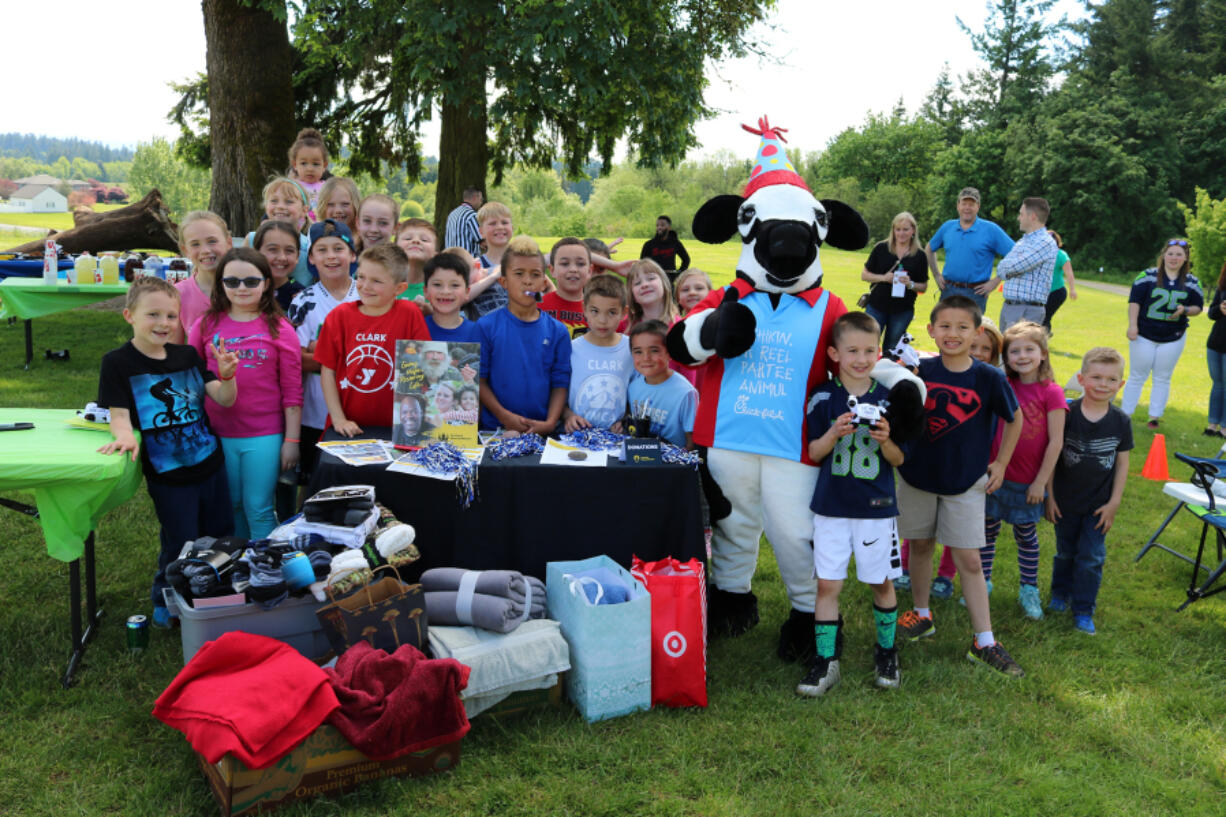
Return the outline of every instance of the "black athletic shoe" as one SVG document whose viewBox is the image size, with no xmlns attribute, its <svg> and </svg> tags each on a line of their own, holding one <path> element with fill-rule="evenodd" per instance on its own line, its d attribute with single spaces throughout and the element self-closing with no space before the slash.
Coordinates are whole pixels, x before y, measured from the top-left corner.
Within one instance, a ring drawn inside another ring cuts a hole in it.
<svg viewBox="0 0 1226 817">
<path fill-rule="evenodd" d="M 819 697 L 838 684 L 841 679 L 838 659 L 830 659 L 817 656 L 812 660 L 804 677 L 796 688 L 796 694 L 807 697 Z"/>
<path fill-rule="evenodd" d="M 874 651 L 874 659 L 876 674 L 876 685 L 883 688 L 894 689 L 900 687 L 900 677 L 896 647 L 887 649 L 877 644 Z"/>
</svg>

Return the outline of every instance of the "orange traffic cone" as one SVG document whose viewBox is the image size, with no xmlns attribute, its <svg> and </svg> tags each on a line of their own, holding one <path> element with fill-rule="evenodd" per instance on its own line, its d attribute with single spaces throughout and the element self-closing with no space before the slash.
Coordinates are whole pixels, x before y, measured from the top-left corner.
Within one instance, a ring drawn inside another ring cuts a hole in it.
<svg viewBox="0 0 1226 817">
<path fill-rule="evenodd" d="M 1142 470 L 1142 477 L 1157 481 L 1170 481 L 1164 434 L 1155 434 L 1154 438 Z"/>
</svg>

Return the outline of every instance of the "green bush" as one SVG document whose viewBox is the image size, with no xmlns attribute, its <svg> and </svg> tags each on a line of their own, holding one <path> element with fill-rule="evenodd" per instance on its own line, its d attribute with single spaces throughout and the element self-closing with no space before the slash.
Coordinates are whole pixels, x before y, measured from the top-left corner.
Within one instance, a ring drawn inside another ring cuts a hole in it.
<svg viewBox="0 0 1226 817">
<path fill-rule="evenodd" d="M 416 218 L 422 219 L 426 217 L 426 212 L 421 203 L 412 199 L 407 199 L 400 208 L 401 219 Z"/>
<path fill-rule="evenodd" d="M 1205 189 L 1195 187 L 1195 208 L 1190 208 L 1182 203 L 1178 205 L 1185 219 L 1187 237 L 1189 241 L 1192 270 L 1207 289 L 1215 286 L 1226 257 L 1226 199 L 1214 200 Z"/>
</svg>

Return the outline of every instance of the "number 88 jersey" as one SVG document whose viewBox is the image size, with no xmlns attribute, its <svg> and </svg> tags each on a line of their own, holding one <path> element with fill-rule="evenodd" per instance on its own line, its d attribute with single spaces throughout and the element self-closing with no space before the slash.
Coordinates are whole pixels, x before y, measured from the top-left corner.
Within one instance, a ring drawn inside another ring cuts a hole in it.
<svg viewBox="0 0 1226 817">
<path fill-rule="evenodd" d="M 817 515 L 839 518 L 890 518 L 898 515 L 893 468 L 881 454 L 878 442 L 871 437 L 868 426 L 857 426 L 856 431 L 839 439 L 833 449 L 819 465 L 819 475 L 810 509 Z M 840 415 L 847 411 L 848 392 L 837 379 L 818 387 L 810 401 L 807 419 L 809 439 L 815 439 L 826 433 Z M 888 388 L 874 381 L 868 392 L 856 399 L 878 405 L 888 397 Z"/>
</svg>

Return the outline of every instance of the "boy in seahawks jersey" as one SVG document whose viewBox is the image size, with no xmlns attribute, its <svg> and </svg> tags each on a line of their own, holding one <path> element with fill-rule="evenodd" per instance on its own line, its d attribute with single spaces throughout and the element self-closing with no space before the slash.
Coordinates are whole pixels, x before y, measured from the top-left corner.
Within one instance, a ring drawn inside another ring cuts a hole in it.
<svg viewBox="0 0 1226 817">
<path fill-rule="evenodd" d="M 877 322 L 863 312 L 848 312 L 834 321 L 829 356 L 839 369 L 839 377 L 818 387 L 808 405 L 809 456 L 821 466 L 811 506 L 814 516 L 814 557 L 818 586 L 815 613 L 816 657 L 797 688 L 798 695 L 819 697 L 839 682 L 843 620 L 837 605 L 850 560 L 854 553 L 858 578 L 872 587 L 876 633 L 875 658 L 877 686 L 896 689 L 900 683 L 895 642 L 897 607 L 892 580 L 902 574 L 896 519 L 898 514 L 893 469 L 904 461 L 904 451 L 889 438 L 888 406 L 879 418 L 876 411 L 888 397 L 888 389 L 870 378 L 879 355 Z"/>
</svg>

